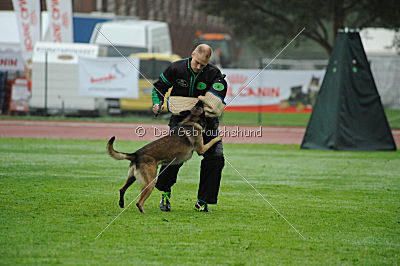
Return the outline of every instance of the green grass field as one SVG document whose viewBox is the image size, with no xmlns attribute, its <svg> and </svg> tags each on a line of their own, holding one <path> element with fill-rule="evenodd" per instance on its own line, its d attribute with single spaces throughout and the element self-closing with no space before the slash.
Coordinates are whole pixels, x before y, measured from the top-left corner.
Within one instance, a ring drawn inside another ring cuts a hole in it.
<svg viewBox="0 0 400 266">
<path fill-rule="evenodd" d="M 242 178 L 227 162 L 224 170 L 218 205 L 212 207 L 213 213 L 195 213 L 192 209 L 196 199 L 200 159 L 197 155 L 183 166 L 173 192 L 173 211 L 163 214 L 158 208 L 160 195 L 156 190 L 145 204 L 146 214 L 140 214 L 134 206 L 130 207 L 95 240 L 96 236 L 122 211 L 118 206 L 118 189 L 125 182 L 128 161 L 115 161 L 105 154 L 105 141 L 30 139 L 18 139 L 0 138 L 0 182 L 1 190 L 0 264 L 46 264 L 51 263 L 74 264 L 236 264 L 331 264 L 392 265 L 400 263 L 400 152 L 342 152 L 301 150 L 295 145 L 225 144 L 226 158 L 305 238 L 296 233 Z M 143 145 L 143 142 L 117 141 L 115 147 L 119 150 L 129 152 Z M 140 191 L 137 183 L 127 191 L 126 203 L 133 201 Z"/>
<path fill-rule="evenodd" d="M 221 119 L 221 124 L 226 125 L 251 125 L 274 126 L 305 127 L 306 127 L 310 116 L 310 113 L 264 113 L 260 115 L 256 113 L 247 113 L 225 112 Z M 163 123 L 167 124 L 168 122 L 167 116 L 161 116 L 155 120 L 152 115 L 131 115 L 111 117 L 100 117 L 92 118 L 74 117 L 52 116 L 47 117 L 35 116 L 0 116 L 0 120 L 11 119 L 41 120 L 60 121 L 74 121 L 115 122 L 138 123 Z M 386 109 L 385 111 L 391 128 L 396 129 L 400 129 L 400 110 L 396 110 Z"/>
</svg>

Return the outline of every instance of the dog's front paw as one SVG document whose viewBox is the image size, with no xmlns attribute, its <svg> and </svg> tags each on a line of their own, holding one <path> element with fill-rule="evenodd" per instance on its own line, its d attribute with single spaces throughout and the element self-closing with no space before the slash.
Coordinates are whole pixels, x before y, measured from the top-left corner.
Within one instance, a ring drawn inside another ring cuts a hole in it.
<svg viewBox="0 0 400 266">
<path fill-rule="evenodd" d="M 138 203 L 136 203 L 137 208 L 138 208 L 141 213 L 145 213 L 144 208 L 143 210 L 143 206 Z"/>
<path fill-rule="evenodd" d="M 120 200 L 119 203 L 120 208 L 124 208 L 124 200 Z"/>
</svg>

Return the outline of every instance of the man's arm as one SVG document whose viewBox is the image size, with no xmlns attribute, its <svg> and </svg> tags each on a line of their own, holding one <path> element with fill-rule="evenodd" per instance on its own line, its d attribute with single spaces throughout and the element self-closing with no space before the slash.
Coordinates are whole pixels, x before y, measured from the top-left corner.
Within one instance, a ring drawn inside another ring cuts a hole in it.
<svg viewBox="0 0 400 266">
<path fill-rule="evenodd" d="M 214 79 L 211 84 L 211 89 L 210 87 L 208 91 L 210 91 L 214 94 L 218 96 L 223 101 L 227 93 L 228 86 L 226 81 L 225 79 L 226 75 L 219 73 Z"/>
<path fill-rule="evenodd" d="M 224 99 L 227 93 L 228 86 L 225 80 L 225 75 L 219 73 L 213 80 L 210 87 L 204 96 L 197 97 L 206 104 L 204 109 L 206 113 L 206 116 L 211 117 L 219 117 L 222 113 L 226 105 Z"/>
<path fill-rule="evenodd" d="M 165 95 L 170 87 L 173 86 L 172 80 L 173 82 L 174 78 L 174 70 L 172 65 L 170 65 L 160 76 L 158 80 L 153 84 L 154 86 L 152 93 L 153 111 L 153 113 L 157 114 L 161 112 L 164 101 Z"/>
</svg>

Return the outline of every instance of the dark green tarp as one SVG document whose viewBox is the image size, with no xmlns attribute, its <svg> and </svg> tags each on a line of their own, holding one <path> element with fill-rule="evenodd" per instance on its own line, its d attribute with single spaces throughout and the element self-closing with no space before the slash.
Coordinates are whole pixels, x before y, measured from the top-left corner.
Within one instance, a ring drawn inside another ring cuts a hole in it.
<svg viewBox="0 0 400 266">
<path fill-rule="evenodd" d="M 302 149 L 365 151 L 380 150 L 396 150 L 396 146 L 383 108 L 380 99 L 360 37 L 358 32 L 338 32 L 333 52 L 328 65 L 324 79 L 322 84 L 301 145 Z"/>
</svg>

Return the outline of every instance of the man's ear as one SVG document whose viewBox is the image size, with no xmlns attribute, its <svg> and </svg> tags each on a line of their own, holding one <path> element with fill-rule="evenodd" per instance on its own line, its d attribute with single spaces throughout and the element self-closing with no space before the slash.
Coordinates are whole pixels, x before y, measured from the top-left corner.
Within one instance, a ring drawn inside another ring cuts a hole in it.
<svg viewBox="0 0 400 266">
<path fill-rule="evenodd" d="M 181 111 L 179 114 L 180 116 L 184 116 L 185 117 L 189 115 L 190 113 L 191 115 L 191 111 L 189 110 L 183 110 L 185 111 Z"/>
</svg>

